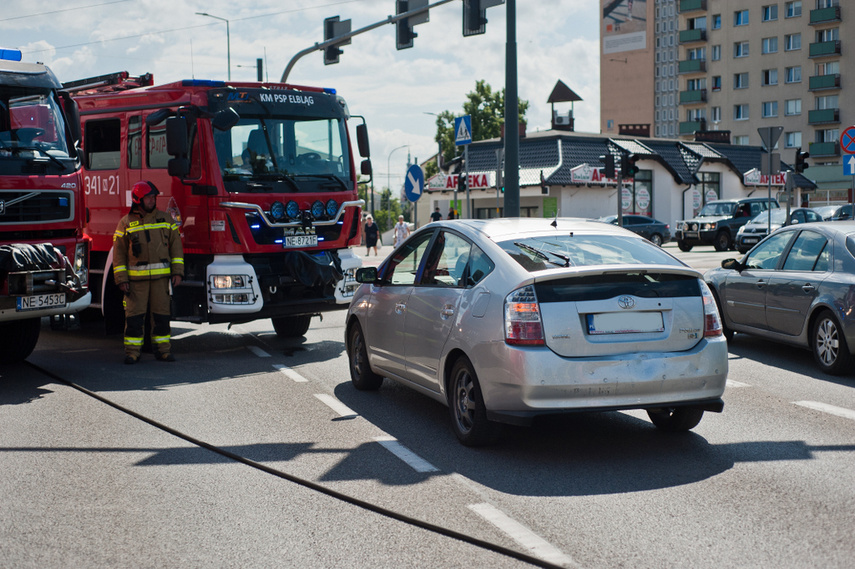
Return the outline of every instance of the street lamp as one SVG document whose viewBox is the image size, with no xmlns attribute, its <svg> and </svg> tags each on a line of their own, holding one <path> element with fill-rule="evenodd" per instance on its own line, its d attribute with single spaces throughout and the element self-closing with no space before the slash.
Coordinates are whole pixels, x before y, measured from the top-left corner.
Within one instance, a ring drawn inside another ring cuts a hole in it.
<svg viewBox="0 0 855 569">
<path fill-rule="evenodd" d="M 402 145 L 392 150 L 389 154 L 387 161 L 387 186 L 391 194 L 391 169 L 390 162 L 392 154 L 396 151 L 403 148 L 408 148 L 409 145 Z M 372 212 L 373 210 L 373 193 L 372 195 Z"/>
<path fill-rule="evenodd" d="M 227 19 L 216 16 L 206 13 L 196 12 L 197 16 L 198 15 L 209 17 L 226 22 L 227 34 L 227 58 L 228 72 L 227 76 L 229 81 L 231 81 L 230 49 L 230 39 L 229 20 Z"/>
</svg>

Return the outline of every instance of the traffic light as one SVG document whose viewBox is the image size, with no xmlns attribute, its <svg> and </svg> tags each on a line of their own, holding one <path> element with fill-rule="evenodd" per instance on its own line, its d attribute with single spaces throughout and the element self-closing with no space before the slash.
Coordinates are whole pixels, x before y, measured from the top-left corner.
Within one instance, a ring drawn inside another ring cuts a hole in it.
<svg viewBox="0 0 855 569">
<path fill-rule="evenodd" d="M 351 29 L 351 20 L 340 21 L 340 17 L 337 16 L 324 19 L 324 40 L 325 42 L 350 33 Z M 324 65 L 335 64 L 339 62 L 339 56 L 342 52 L 339 46 L 347 45 L 351 43 L 350 37 L 325 48 L 324 49 Z"/>
<path fill-rule="evenodd" d="M 415 15 L 400 19 L 395 22 L 396 28 L 396 48 L 399 50 L 413 47 L 413 41 L 417 34 L 413 31 L 413 27 L 418 24 L 424 23 L 429 21 L 429 12 L 426 10 Z M 396 15 L 428 6 L 430 0 L 396 0 Z"/>
<path fill-rule="evenodd" d="M 623 178 L 634 178 L 637 173 L 638 173 L 639 169 L 636 163 L 638 159 L 638 156 L 633 154 L 622 154 L 621 159 L 621 173 Z"/>
<path fill-rule="evenodd" d="M 614 157 L 611 153 L 607 153 L 609 154 L 599 156 L 599 160 L 604 164 L 604 175 L 609 179 L 615 179 L 615 162 Z"/>
<path fill-rule="evenodd" d="M 801 173 L 810 166 L 806 163 L 806 159 L 810 156 L 808 152 L 802 152 L 800 147 L 796 149 L 795 158 L 795 172 Z"/>
<path fill-rule="evenodd" d="M 464 192 L 466 189 L 467 182 L 465 173 L 460 173 L 457 180 L 458 190 L 460 192 Z"/>
<path fill-rule="evenodd" d="M 505 0 L 463 0 L 463 36 L 467 37 L 473 35 L 484 34 L 486 30 L 485 27 L 487 22 L 486 13 L 486 8 L 498 5 L 503 4 Z"/>
</svg>

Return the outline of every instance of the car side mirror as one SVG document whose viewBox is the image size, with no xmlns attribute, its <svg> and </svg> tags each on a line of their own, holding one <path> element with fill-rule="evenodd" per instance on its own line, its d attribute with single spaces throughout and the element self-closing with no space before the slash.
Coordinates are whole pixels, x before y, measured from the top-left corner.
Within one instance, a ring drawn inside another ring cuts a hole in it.
<svg viewBox="0 0 855 569">
<path fill-rule="evenodd" d="M 376 267 L 366 267 L 357 269 L 356 274 L 356 281 L 360 283 L 375 283 L 377 279 L 378 272 Z"/>
<path fill-rule="evenodd" d="M 724 269 L 740 271 L 745 267 L 736 259 L 730 258 L 722 261 L 721 266 Z"/>
</svg>

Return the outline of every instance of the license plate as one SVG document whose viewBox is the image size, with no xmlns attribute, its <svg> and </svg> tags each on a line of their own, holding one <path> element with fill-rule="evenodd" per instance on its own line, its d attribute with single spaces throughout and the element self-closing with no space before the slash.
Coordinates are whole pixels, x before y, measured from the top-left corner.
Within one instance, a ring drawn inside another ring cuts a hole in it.
<svg viewBox="0 0 855 569">
<path fill-rule="evenodd" d="M 686 231 L 684 234 L 686 239 L 687 238 L 699 238 L 699 232 L 695 231 Z"/>
<path fill-rule="evenodd" d="M 288 248 L 307 247 L 314 247 L 318 245 L 318 240 L 316 235 L 296 235 L 292 236 L 285 236 L 284 247 Z"/>
<path fill-rule="evenodd" d="M 64 307 L 66 304 L 66 298 L 65 293 L 55 293 L 53 294 L 36 295 L 23 297 L 17 297 L 17 311 L 24 311 L 58 307 Z"/>
<path fill-rule="evenodd" d="M 742 240 L 746 243 L 755 243 L 759 240 L 757 239 L 759 238 L 753 237 L 749 238 L 745 238 Z"/>
<path fill-rule="evenodd" d="M 645 333 L 660 332 L 665 331 L 661 312 L 632 312 L 622 313 L 587 314 L 588 333 L 592 335 L 613 334 Z"/>
</svg>

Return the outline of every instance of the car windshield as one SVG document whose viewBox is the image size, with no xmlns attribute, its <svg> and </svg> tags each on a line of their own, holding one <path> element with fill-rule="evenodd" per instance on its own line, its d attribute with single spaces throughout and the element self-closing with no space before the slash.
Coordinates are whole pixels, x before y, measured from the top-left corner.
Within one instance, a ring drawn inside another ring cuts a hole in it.
<svg viewBox="0 0 855 569">
<path fill-rule="evenodd" d="M 774 209 L 763 212 L 752 219 L 750 223 L 768 223 L 771 221 L 772 224 L 783 224 L 786 218 L 786 210 L 782 208 L 780 209 Z"/>
<path fill-rule="evenodd" d="M 647 265 L 654 264 L 664 265 L 684 266 L 680 261 L 648 241 L 629 236 L 592 234 L 588 235 L 572 233 L 568 235 L 550 235 L 512 239 L 498 243 L 511 257 L 527 270 L 531 272 L 566 266 L 573 267 L 625 264 Z"/>
<path fill-rule="evenodd" d="M 714 216 L 728 216 L 732 215 L 734 208 L 736 204 L 728 202 L 712 202 L 705 205 L 698 214 L 699 217 Z"/>
</svg>

